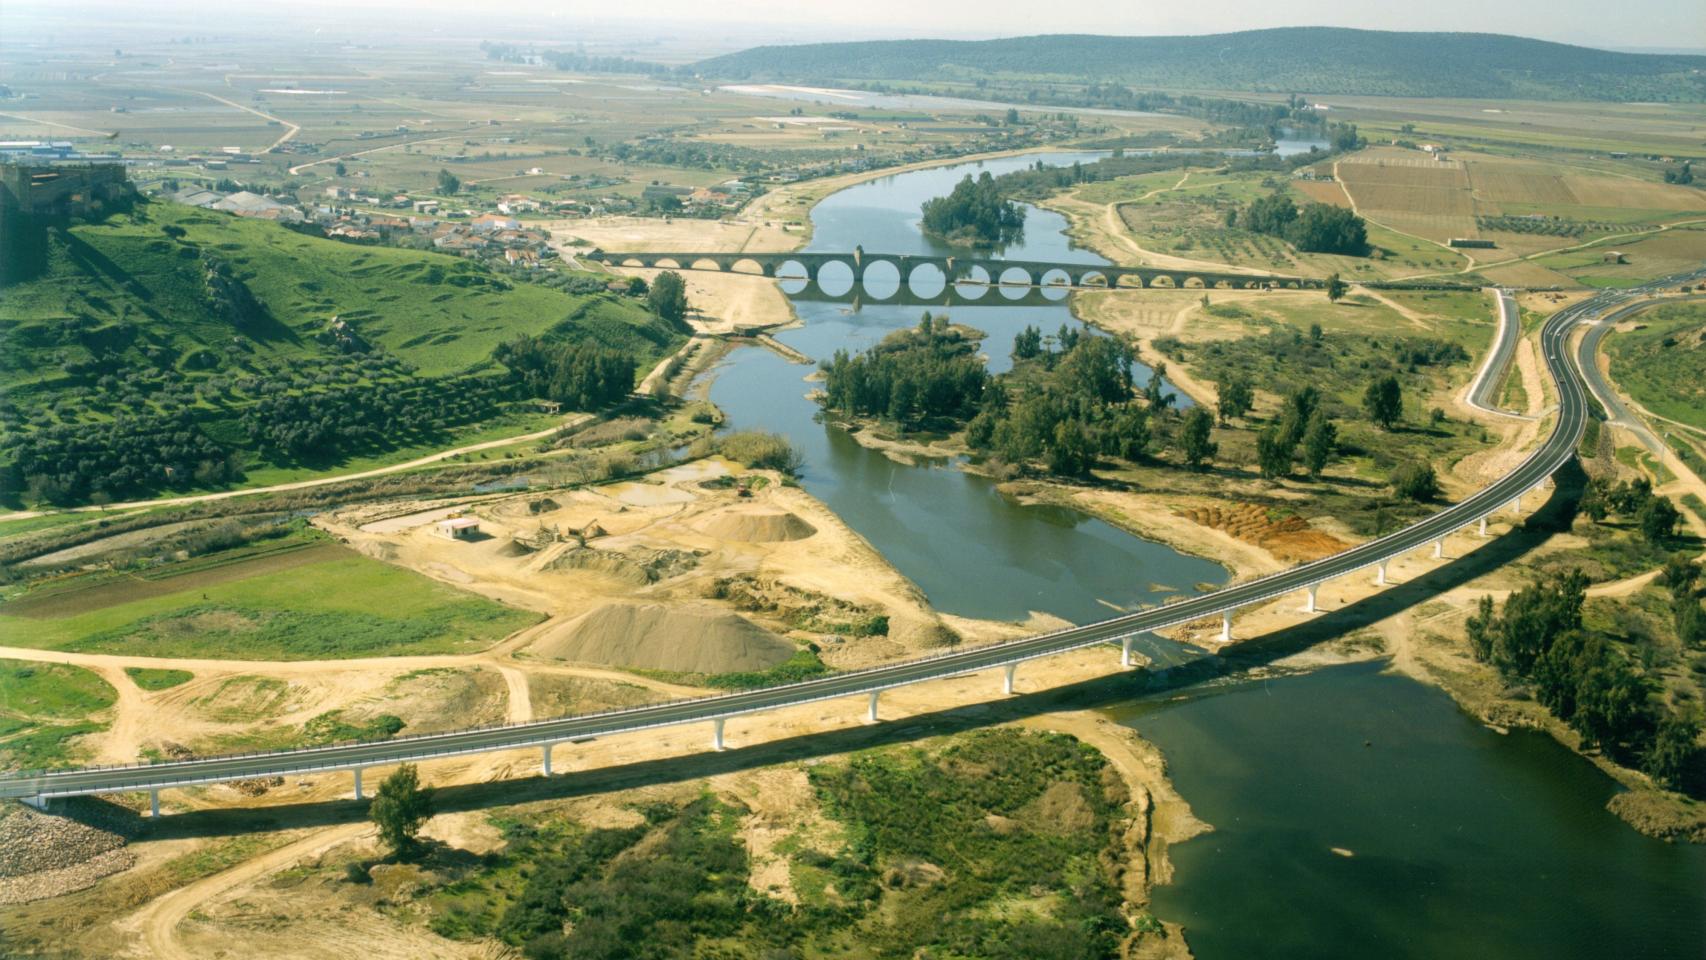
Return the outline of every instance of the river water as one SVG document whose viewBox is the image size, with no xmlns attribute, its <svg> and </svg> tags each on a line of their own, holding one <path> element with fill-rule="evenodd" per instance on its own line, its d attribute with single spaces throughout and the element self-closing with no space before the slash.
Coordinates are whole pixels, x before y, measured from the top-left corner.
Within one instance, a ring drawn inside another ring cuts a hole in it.
<svg viewBox="0 0 1706 960">
<path fill-rule="evenodd" d="M 804 453 L 801 486 L 823 501 L 926 593 L 937 610 L 970 617 L 1017 620 L 1039 610 L 1081 624 L 1226 581 L 1228 573 L 1217 564 L 1138 539 L 1076 511 L 1048 506 L 1022 506 L 1003 497 L 991 480 L 967 474 L 945 460 L 912 467 L 857 444 L 843 429 L 818 422 L 806 377 L 815 372 L 762 348 L 737 349 L 717 368 L 710 395 L 736 428 L 762 428 L 787 435 Z M 1034 162 L 1034 158 L 1011 158 L 893 175 L 833 194 L 813 209 L 814 236 L 808 250 L 920 254 L 948 252 L 919 233 L 920 203 L 948 191 L 966 172 L 1005 172 Z M 894 330 L 915 325 L 925 307 L 796 301 L 794 307 L 804 326 L 778 334 L 778 339 L 814 359 L 827 359 L 836 349 L 865 350 Z M 1063 324 L 1083 329 L 1063 303 L 1027 306 L 960 306 L 949 311 L 953 320 L 988 332 L 984 347 L 992 370 L 1007 370 L 1013 336 L 1029 324 L 1052 333 Z M 1095 254 L 1070 246 L 1063 217 L 1032 208 L 1023 240 L 1002 251 L 1010 258 L 1063 262 L 1103 263 Z M 1097 154 L 1047 154 L 1051 163 L 1094 160 Z M 1002 302 L 1003 291 L 991 289 L 981 295 L 992 303 Z"/>
<path fill-rule="evenodd" d="M 1163 749 L 1175 785 L 1213 832 L 1172 848 L 1176 882 L 1155 888 L 1155 914 L 1186 925 L 1192 948 L 1202 960 L 1259 956 L 1364 957 L 1706 957 L 1706 849 L 1644 838 L 1604 809 L 1617 786 L 1581 758 L 1537 733 L 1498 734 L 1472 721 L 1438 690 L 1360 664 L 1281 679 L 1208 686 L 1166 700 L 1140 700 L 1109 711 Z M 859 445 L 844 431 L 817 421 L 806 368 L 759 348 L 741 348 L 719 365 L 710 395 L 736 426 L 782 432 L 805 453 L 801 484 L 831 507 L 947 613 L 1014 620 L 1035 609 L 1080 623 L 1226 581 L 1221 567 L 1136 538 L 1075 511 L 1013 504 L 988 481 L 941 462 L 909 467 Z M 918 232 L 920 202 L 947 192 L 966 172 L 1004 172 L 1038 159 L 1019 157 L 898 174 L 835 193 L 813 209 L 813 251 L 943 252 Z M 795 301 L 803 325 L 778 337 L 812 358 L 867 348 L 895 329 L 916 323 L 921 308 Z M 1077 325 L 1064 305 L 954 307 L 952 319 L 985 330 L 990 368 L 1004 371 L 1013 334 L 1027 325 Z M 1062 217 L 1033 208 L 1023 240 L 1004 251 L 1009 258 L 1102 263 L 1066 241 Z M 1096 155 L 1044 154 L 1047 163 L 1089 161 Z"/>
</svg>

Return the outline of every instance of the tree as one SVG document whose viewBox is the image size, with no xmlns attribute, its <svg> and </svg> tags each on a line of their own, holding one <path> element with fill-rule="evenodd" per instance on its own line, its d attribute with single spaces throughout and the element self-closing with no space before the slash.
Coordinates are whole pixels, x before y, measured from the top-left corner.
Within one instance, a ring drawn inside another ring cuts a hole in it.
<svg viewBox="0 0 1706 960">
<path fill-rule="evenodd" d="M 1211 439 L 1213 417 L 1202 406 L 1194 406 L 1186 416 L 1181 433 L 1181 452 L 1185 463 L 1193 469 L 1198 467 L 1204 462 L 1212 459 L 1218 451 L 1218 444 Z"/>
<path fill-rule="evenodd" d="M 1435 471 L 1430 464 L 1412 461 L 1401 464 L 1392 472 L 1391 479 L 1395 495 L 1400 498 L 1417 502 L 1426 502 L 1437 496 L 1439 490 Z"/>
<path fill-rule="evenodd" d="M 1327 278 L 1326 287 L 1326 294 L 1330 302 L 1336 302 L 1344 297 L 1349 287 L 1342 281 L 1339 274 L 1335 272 Z M 1312 338 L 1318 340 L 1319 325 L 1314 325 L 1311 330 Z"/>
<path fill-rule="evenodd" d="M 1228 423 L 1231 419 L 1245 416 L 1252 409 L 1254 400 L 1253 387 L 1248 377 L 1242 374 L 1235 374 L 1218 385 L 1218 412 L 1222 424 Z"/>
<path fill-rule="evenodd" d="M 1681 519 L 1680 513 L 1666 496 L 1652 496 L 1638 511 L 1636 518 L 1643 537 L 1654 545 L 1666 543 L 1673 536 Z"/>
<path fill-rule="evenodd" d="M 446 169 L 441 168 L 437 176 L 437 183 L 438 191 L 441 195 L 450 196 L 459 193 L 462 184 L 459 178 Z"/>
<path fill-rule="evenodd" d="M 1695 584 L 1701 573 L 1700 567 L 1695 564 L 1690 556 L 1684 552 L 1678 552 L 1668 558 L 1663 569 L 1663 581 L 1677 599 L 1690 598 Z"/>
<path fill-rule="evenodd" d="M 683 326 L 689 307 L 684 279 L 674 271 L 662 271 L 652 282 L 646 293 L 647 306 L 659 317 L 678 327 Z"/>
<path fill-rule="evenodd" d="M 1303 458 L 1305 467 L 1312 477 L 1319 476 L 1330 460 L 1337 443 L 1336 426 L 1318 408 L 1312 415 L 1303 439 Z"/>
<path fill-rule="evenodd" d="M 1276 479 L 1290 474 L 1293 457 L 1293 448 L 1285 442 L 1285 438 L 1280 430 L 1274 425 L 1269 425 L 1258 434 L 1256 447 L 1258 464 L 1261 476 L 1266 479 Z"/>
<path fill-rule="evenodd" d="M 1480 662 L 1488 662 L 1492 659 L 1494 643 L 1494 630 L 1498 621 L 1494 613 L 1494 602 L 1491 596 L 1483 595 L 1478 604 L 1477 613 L 1471 615 L 1466 622 L 1467 633 L 1473 657 Z"/>
<path fill-rule="evenodd" d="M 347 173 L 347 169 L 345 165 L 342 161 L 338 161 L 334 167 L 334 172 L 337 177 L 344 177 Z"/>
<path fill-rule="evenodd" d="M 1094 462 L 1093 450 L 1083 427 L 1077 420 L 1067 419 L 1057 424 L 1046 454 L 1047 465 L 1050 472 L 1061 476 L 1080 477 L 1087 476 Z"/>
<path fill-rule="evenodd" d="M 1036 358 L 1042 351 L 1042 340 L 1040 330 L 1034 326 L 1028 325 L 1015 336 L 1012 357 L 1015 361 Z"/>
<path fill-rule="evenodd" d="M 1698 769 L 1696 741 L 1701 729 L 1696 719 L 1672 713 L 1667 715 L 1659 722 L 1652 742 L 1643 758 L 1642 769 L 1658 783 L 1674 791 L 1682 788 L 1684 774 L 1691 769 Z"/>
<path fill-rule="evenodd" d="M 1363 401 L 1364 408 L 1370 419 L 1386 430 L 1390 430 L 1401 420 L 1403 410 L 1402 387 L 1394 375 L 1388 375 L 1371 382 L 1365 391 Z"/>
<path fill-rule="evenodd" d="M 420 787 L 417 768 L 412 764 L 404 764 L 382 782 L 370 806 L 369 815 L 378 828 L 380 841 L 399 857 L 405 857 L 418 851 L 418 829 L 433 815 L 435 787 Z"/>
</svg>

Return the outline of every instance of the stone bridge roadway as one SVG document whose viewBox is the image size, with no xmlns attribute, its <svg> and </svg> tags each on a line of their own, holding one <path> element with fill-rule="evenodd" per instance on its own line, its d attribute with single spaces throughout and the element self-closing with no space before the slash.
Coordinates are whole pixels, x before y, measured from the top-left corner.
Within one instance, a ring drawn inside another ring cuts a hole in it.
<svg viewBox="0 0 1706 960">
<path fill-rule="evenodd" d="M 848 253 L 766 252 L 608 252 L 596 249 L 579 258 L 614 266 L 745 273 L 780 279 L 807 280 L 810 289 L 822 290 L 822 270 L 837 263 L 850 269 L 855 286 L 861 286 L 871 268 L 886 264 L 903 280 L 902 291 L 911 288 L 915 270 L 932 265 L 949 281 L 1010 287 L 1054 287 L 1097 288 L 1102 287 L 1254 289 L 1259 288 L 1321 288 L 1326 283 L 1322 279 L 1213 271 L 997 259 L 979 257 L 867 253 L 858 247 Z"/>
</svg>

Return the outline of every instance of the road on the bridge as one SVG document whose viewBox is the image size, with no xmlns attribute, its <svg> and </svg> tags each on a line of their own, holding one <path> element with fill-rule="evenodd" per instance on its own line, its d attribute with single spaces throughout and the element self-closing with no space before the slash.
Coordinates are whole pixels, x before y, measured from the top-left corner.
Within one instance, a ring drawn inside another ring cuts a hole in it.
<svg viewBox="0 0 1706 960">
<path fill-rule="evenodd" d="M 1429 545 L 1495 511 L 1536 487 L 1572 457 L 1589 413 L 1588 396 L 1569 349 L 1569 340 L 1578 323 L 1685 278 L 1677 277 L 1628 291 L 1608 292 L 1562 310 L 1548 320 L 1541 334 L 1542 356 L 1559 389 L 1555 423 L 1545 442 L 1510 473 L 1468 498 L 1399 531 L 1332 556 L 1208 594 L 1095 623 L 1032 637 L 763 689 L 517 725 L 456 731 L 382 741 L 139 765 L 16 774 L 0 779 L 0 797 L 52 797 L 149 789 L 268 776 L 351 769 L 433 758 L 549 744 L 763 711 L 811 701 L 860 695 L 926 680 L 961 675 L 1111 641 L 1227 612 L 1376 565 L 1401 553 Z M 1706 277 L 1705 268 L 1687 277 L 1691 281 Z"/>
</svg>

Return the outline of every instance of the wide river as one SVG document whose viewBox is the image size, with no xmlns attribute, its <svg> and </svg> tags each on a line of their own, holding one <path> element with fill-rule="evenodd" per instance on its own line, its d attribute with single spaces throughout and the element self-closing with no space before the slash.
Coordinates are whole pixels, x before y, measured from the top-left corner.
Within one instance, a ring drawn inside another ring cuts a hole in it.
<svg viewBox="0 0 1706 960">
<path fill-rule="evenodd" d="M 1155 892 L 1156 915 L 1184 924 L 1197 957 L 1706 957 L 1706 849 L 1644 838 L 1604 809 L 1618 787 L 1584 760 L 1537 733 L 1500 734 L 1472 721 L 1433 688 L 1362 665 L 1258 682 L 1232 682 L 1114 707 L 1110 713 L 1162 748 L 1179 791 L 1214 831 L 1172 849 L 1177 878 Z M 969 617 L 1017 620 L 1036 610 L 1084 623 L 1226 581 L 1219 565 L 1149 543 L 1072 510 L 1013 504 L 989 482 L 943 462 L 911 466 L 896 462 L 816 419 L 808 369 L 761 348 L 741 348 L 718 366 L 710 394 L 735 426 L 782 432 L 805 453 L 801 482 L 921 588 L 939 610 Z M 954 165 L 885 177 L 832 194 L 814 209 L 812 250 L 923 253 L 941 250 L 918 231 L 919 205 L 971 173 L 1095 158 L 1059 153 Z M 814 360 L 870 347 L 892 330 L 916 323 L 922 308 L 795 300 L 802 326 L 778 337 Z M 1076 322 L 1065 305 L 1010 306 L 992 289 L 974 306 L 953 307 L 952 319 L 985 330 L 990 367 L 1005 370 L 1013 335 L 1029 323 L 1048 331 Z M 1096 263 L 1102 259 L 1069 244 L 1061 216 L 1032 208 L 1023 241 L 1003 251 L 1012 258 Z M 1172 646 L 1158 641 L 1148 651 L 1165 660 Z"/>
</svg>

